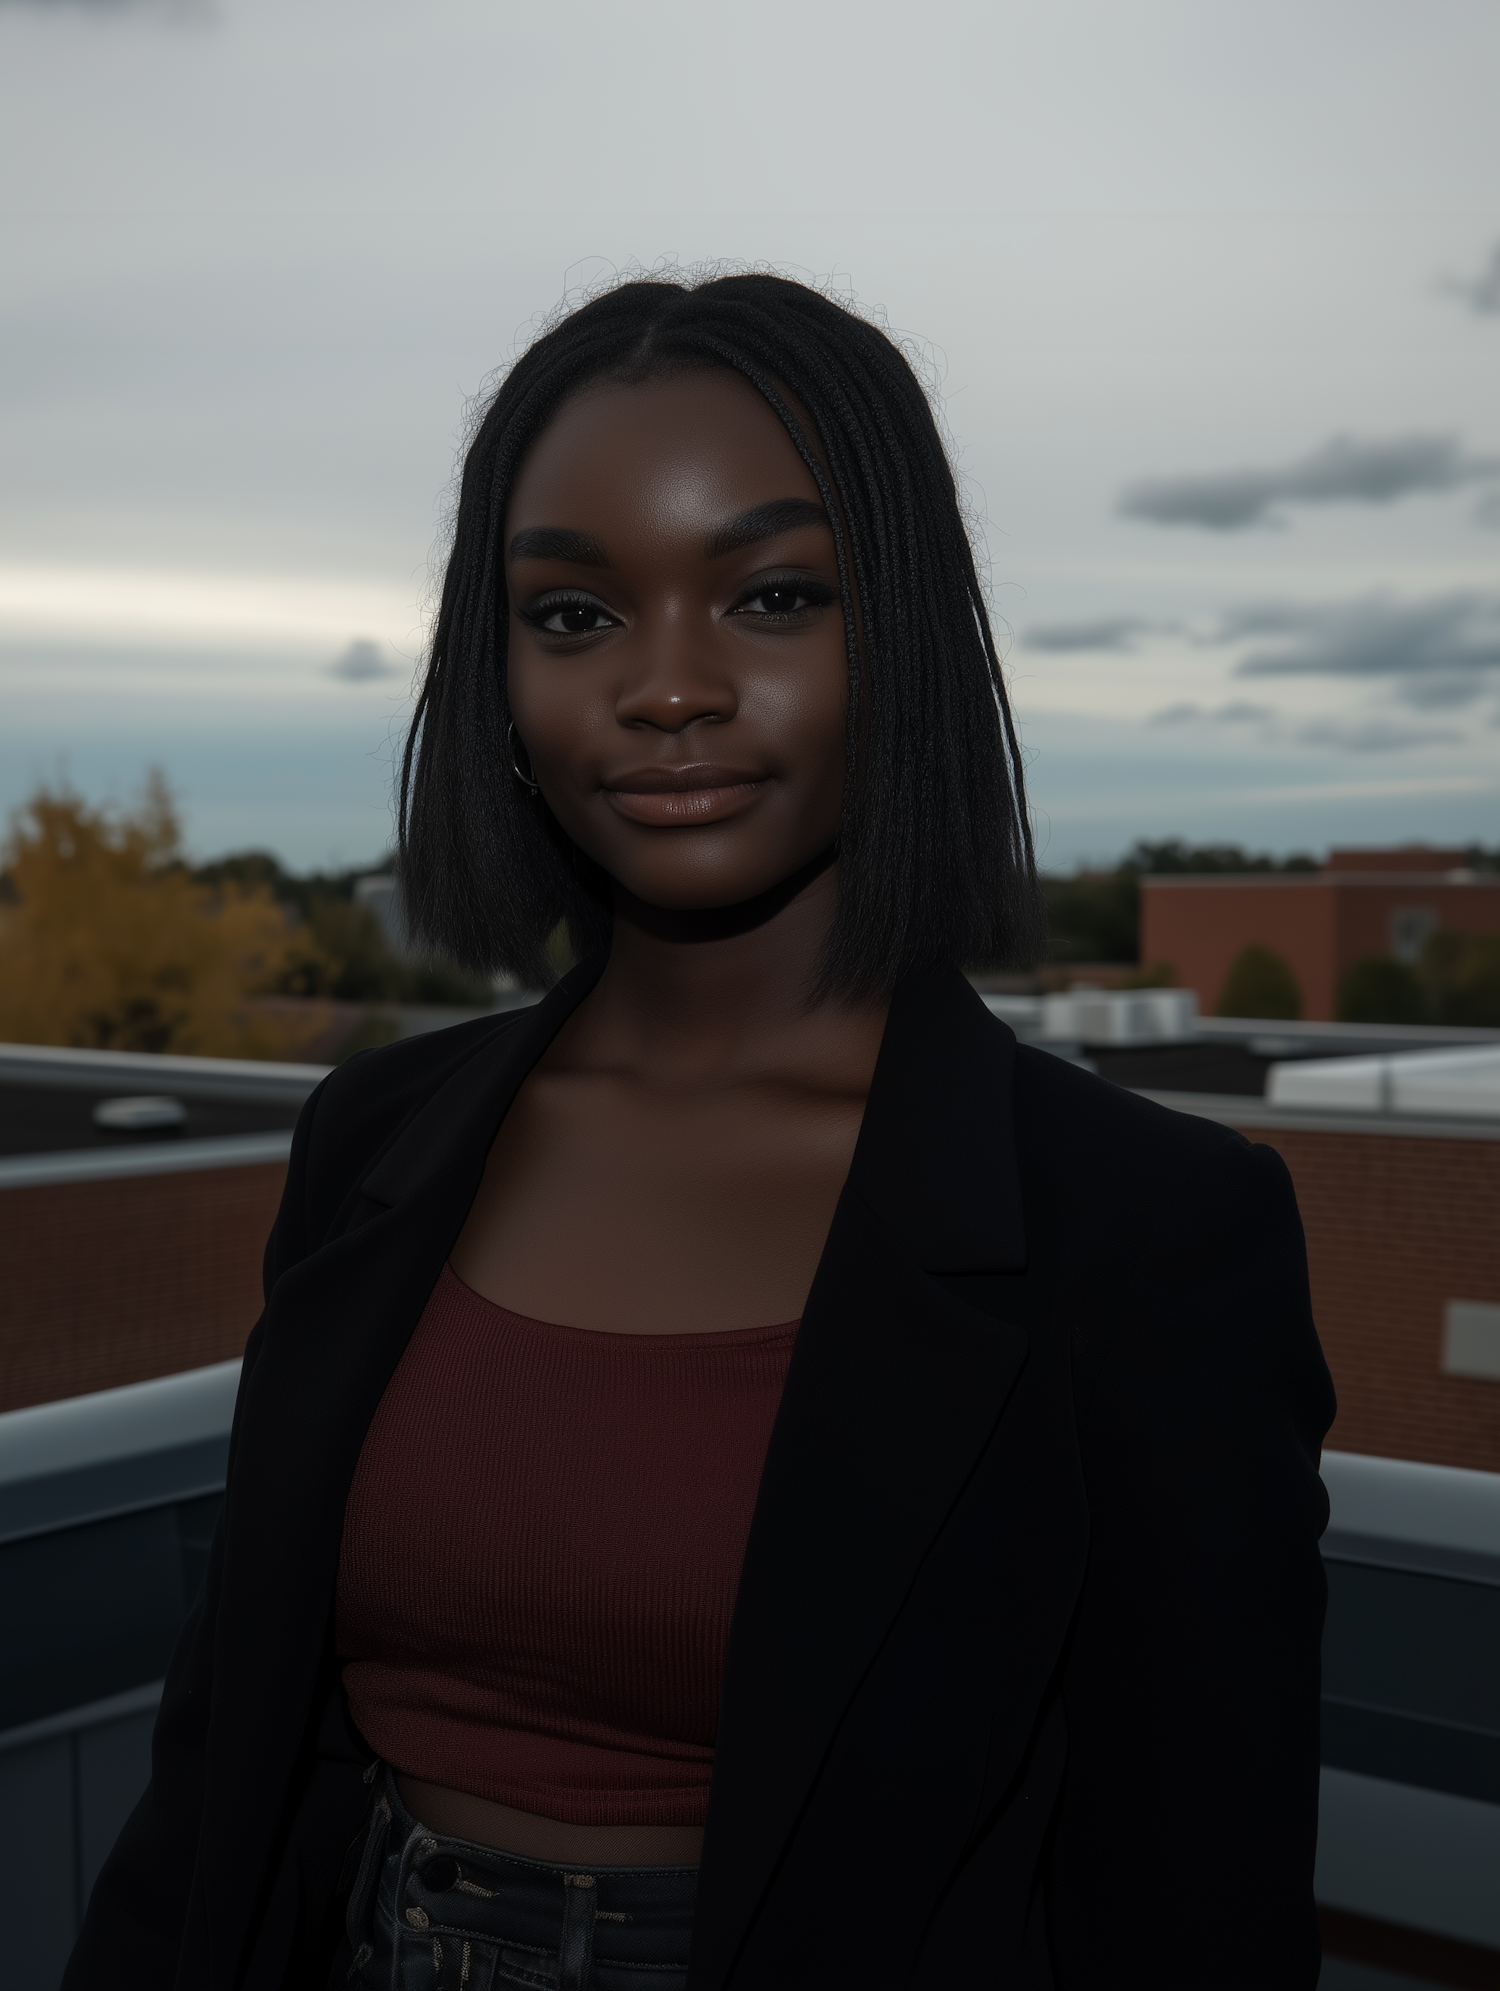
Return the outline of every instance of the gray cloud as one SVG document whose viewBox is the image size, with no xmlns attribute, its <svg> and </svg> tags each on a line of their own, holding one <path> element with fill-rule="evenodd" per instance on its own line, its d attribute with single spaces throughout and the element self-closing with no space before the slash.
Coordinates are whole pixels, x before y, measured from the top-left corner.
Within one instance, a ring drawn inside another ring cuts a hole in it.
<svg viewBox="0 0 1500 1991">
<path fill-rule="evenodd" d="M 152 15 L 174 24 L 202 25 L 216 21 L 216 9 L 213 0 L 0 0 L 0 12 L 8 9 L 43 14 L 80 13 L 101 16 Z"/>
<path fill-rule="evenodd" d="M 1399 751 L 1433 743 L 1453 743 L 1463 738 L 1462 733 L 1452 728 L 1436 728 L 1375 719 L 1351 723 L 1334 720 L 1321 720 L 1308 723 L 1298 730 L 1297 737 L 1302 744 L 1362 753 Z"/>
<path fill-rule="evenodd" d="M 1219 633 L 1223 642 L 1263 636 L 1272 641 L 1247 653 L 1239 662 L 1237 673 L 1248 676 L 1301 675 L 1395 678 L 1402 698 L 1414 707 L 1443 708 L 1469 704 L 1483 693 L 1488 674 L 1500 669 L 1500 595 L 1467 591 L 1403 602 L 1375 597 L 1339 604 L 1313 605 L 1260 604 L 1242 608 L 1227 617 Z"/>
<path fill-rule="evenodd" d="M 1455 438 L 1433 435 L 1414 435 L 1375 442 L 1337 436 L 1300 461 L 1279 467 L 1148 479 L 1129 487 L 1116 506 L 1120 514 L 1166 525 L 1184 525 L 1228 533 L 1275 521 L 1277 507 L 1290 504 L 1314 505 L 1337 503 L 1385 504 L 1418 492 L 1441 492 L 1500 478 L 1500 458 L 1469 456 Z"/>
<path fill-rule="evenodd" d="M 328 674 L 351 684 L 361 684 L 398 675 L 397 667 L 386 660 L 379 645 L 367 639 L 356 639 L 328 668 Z"/>
<path fill-rule="evenodd" d="M 1448 279 L 1443 286 L 1445 290 L 1463 298 L 1475 314 L 1489 316 L 1500 315 L 1500 241 L 1493 246 L 1488 261 L 1476 276 L 1466 279 Z"/>
<path fill-rule="evenodd" d="M 1302 745 L 1362 753 L 1398 751 L 1432 743 L 1451 743 L 1464 737 L 1454 728 L 1438 728 L 1405 721 L 1376 718 L 1350 721 L 1328 718 L 1311 721 L 1289 730 L 1271 707 L 1237 700 L 1215 708 L 1187 702 L 1174 704 L 1151 715 L 1153 723 L 1167 725 L 1252 725 L 1262 727 L 1266 736 L 1290 740 Z"/>
<path fill-rule="evenodd" d="M 1140 617 L 1122 615 L 1089 621 L 1040 625 L 1027 630 L 1021 639 L 1027 648 L 1048 652 L 1123 652 L 1133 648 L 1138 637 L 1155 625 Z"/>
<path fill-rule="evenodd" d="M 1153 723 L 1174 724 L 1193 722 L 1210 722 L 1222 724 L 1253 724 L 1266 722 L 1274 718 L 1273 708 L 1244 701 L 1234 701 L 1215 708 L 1207 708 L 1191 703 L 1174 704 L 1151 715 Z"/>
</svg>

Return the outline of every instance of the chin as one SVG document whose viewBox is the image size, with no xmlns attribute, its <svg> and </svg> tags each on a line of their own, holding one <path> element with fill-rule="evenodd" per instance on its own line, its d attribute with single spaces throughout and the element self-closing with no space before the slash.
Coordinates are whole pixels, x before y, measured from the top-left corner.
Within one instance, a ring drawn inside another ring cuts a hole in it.
<svg viewBox="0 0 1500 1991">
<path fill-rule="evenodd" d="M 809 860 L 798 857 L 786 864 L 705 876 L 702 872 L 686 877 L 637 876 L 612 874 L 619 888 L 640 904 L 660 912 L 679 915 L 722 913 L 738 908 L 750 908 L 784 890 L 792 897 L 804 887 Z"/>
</svg>

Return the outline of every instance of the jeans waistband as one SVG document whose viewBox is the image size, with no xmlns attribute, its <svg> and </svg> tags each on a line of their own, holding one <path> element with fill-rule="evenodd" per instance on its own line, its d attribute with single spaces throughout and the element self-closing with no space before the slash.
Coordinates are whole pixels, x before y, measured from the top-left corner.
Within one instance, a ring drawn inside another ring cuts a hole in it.
<svg viewBox="0 0 1500 1991">
<path fill-rule="evenodd" d="M 375 1799 L 361 1864 L 349 1905 L 348 1932 L 353 1958 L 350 1982 L 381 1991 L 487 1991 L 524 1986 L 543 1991 L 681 1991 L 685 1986 L 697 1867 L 572 1866 L 535 1861 L 430 1831 L 406 1810 L 387 1765 L 376 1772 Z"/>
</svg>

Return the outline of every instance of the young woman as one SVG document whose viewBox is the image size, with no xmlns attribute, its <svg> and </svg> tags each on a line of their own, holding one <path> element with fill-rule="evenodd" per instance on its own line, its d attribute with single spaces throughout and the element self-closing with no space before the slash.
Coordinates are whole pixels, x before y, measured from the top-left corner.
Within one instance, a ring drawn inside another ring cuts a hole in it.
<svg viewBox="0 0 1500 1991">
<path fill-rule="evenodd" d="M 544 979 L 563 930 L 578 962 L 537 1006 L 359 1056 L 329 1078 L 303 1112 L 245 1368 L 212 1573 L 166 1683 L 149 1789 L 100 1878 L 66 1982 L 70 1991 L 334 1985 L 624 1991 L 815 1986 L 1313 1986 L 1322 1494 L 1316 1469 L 1333 1399 L 1311 1320 L 1298 1213 L 1280 1159 L 1213 1123 L 1172 1115 L 1017 1042 L 969 987 L 964 963 L 1027 958 L 1038 942 L 1038 905 L 1015 736 L 952 475 L 924 395 L 899 351 L 869 323 L 792 282 L 628 283 L 561 320 L 509 373 L 470 447 L 431 660 L 403 773 L 402 875 L 416 931 L 463 962 Z"/>
</svg>

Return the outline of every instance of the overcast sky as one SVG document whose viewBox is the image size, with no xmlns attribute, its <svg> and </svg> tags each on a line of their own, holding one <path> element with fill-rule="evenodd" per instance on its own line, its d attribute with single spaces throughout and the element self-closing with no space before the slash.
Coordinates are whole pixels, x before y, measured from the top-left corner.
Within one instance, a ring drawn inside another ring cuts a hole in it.
<svg viewBox="0 0 1500 1991">
<path fill-rule="evenodd" d="M 914 343 L 935 382 L 987 552 L 1047 865 L 1113 856 L 1137 836 L 1227 837 L 1275 850 L 1416 837 L 1500 842 L 1500 14 L 1492 0 L 923 1 L 716 0 L 489 0 L 278 0 L 86 5 L 0 0 L 0 805 L 63 773 L 94 797 L 130 794 L 151 761 L 167 767 L 200 854 L 256 843 L 300 865 L 374 858 L 389 839 L 389 789 L 465 404 L 569 292 L 634 263 L 764 263 L 837 286 Z"/>
</svg>

